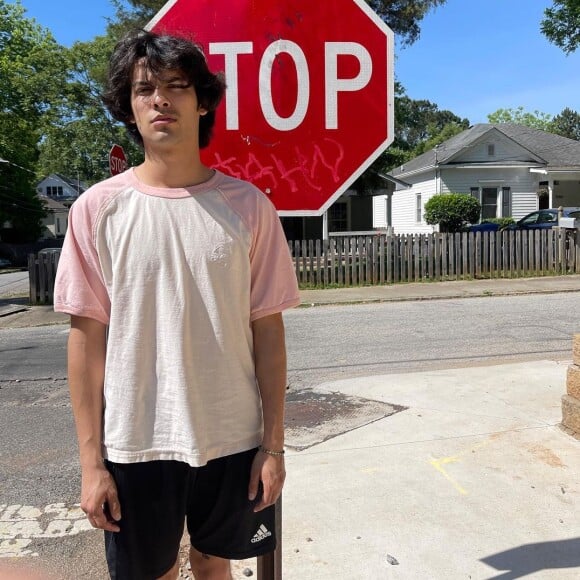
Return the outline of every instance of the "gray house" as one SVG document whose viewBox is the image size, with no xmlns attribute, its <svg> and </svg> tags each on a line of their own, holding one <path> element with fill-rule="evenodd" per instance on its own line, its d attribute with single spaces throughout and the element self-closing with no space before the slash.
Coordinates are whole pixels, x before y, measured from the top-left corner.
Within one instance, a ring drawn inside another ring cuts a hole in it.
<svg viewBox="0 0 580 580">
<path fill-rule="evenodd" d="M 373 227 L 378 228 L 392 226 L 395 233 L 431 233 L 438 228 L 424 222 L 424 205 L 432 196 L 442 193 L 463 193 L 475 196 L 482 204 L 482 218 L 511 217 L 518 219 L 537 209 L 564 206 L 580 206 L 580 142 L 542 131 L 515 124 L 477 124 L 390 172 L 395 177 L 411 186 L 406 188 L 398 184 L 392 194 L 375 197 L 373 201 Z"/>
</svg>

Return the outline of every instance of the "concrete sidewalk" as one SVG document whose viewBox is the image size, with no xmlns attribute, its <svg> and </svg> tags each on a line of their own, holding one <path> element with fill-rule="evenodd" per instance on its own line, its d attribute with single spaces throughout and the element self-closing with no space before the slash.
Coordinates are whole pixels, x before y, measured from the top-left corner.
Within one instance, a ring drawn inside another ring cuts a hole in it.
<svg viewBox="0 0 580 580">
<path fill-rule="evenodd" d="M 560 430 L 561 397 L 565 390 L 566 363 L 541 361 L 528 363 L 352 379 L 324 384 L 316 391 L 368 398 L 407 408 L 394 414 L 304 450 L 287 452 L 288 479 L 284 494 L 284 580 L 465 579 L 515 578 L 580 579 L 580 443 Z"/>
<path fill-rule="evenodd" d="M 444 299 L 495 296 L 520 295 L 543 293 L 580 292 L 580 275 L 572 275 L 536 278 L 491 279 L 479 280 L 439 282 L 403 283 L 389 285 L 317 290 L 301 290 L 302 304 L 307 305 L 344 304 L 363 302 L 375 302 Z"/>
<path fill-rule="evenodd" d="M 305 290 L 301 291 L 302 307 L 343 304 L 396 301 L 426 300 L 521 295 L 543 293 L 580 292 L 580 275 L 534 278 L 504 279 L 397 284 L 381 286 L 366 286 L 350 288 Z M 68 323 L 68 316 L 53 312 L 52 307 L 48 306 L 27 307 L 28 298 L 21 296 L 0 296 L 0 329 Z M 8 314 L 15 304 L 26 307 L 18 312 Z M 24 287 L 22 294 L 27 292 Z"/>
</svg>

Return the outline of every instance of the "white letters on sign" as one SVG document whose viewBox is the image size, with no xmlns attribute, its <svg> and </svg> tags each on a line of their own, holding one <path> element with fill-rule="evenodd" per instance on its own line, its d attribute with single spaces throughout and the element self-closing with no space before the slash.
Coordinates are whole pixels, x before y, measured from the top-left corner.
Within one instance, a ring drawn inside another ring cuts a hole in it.
<svg viewBox="0 0 580 580">
<path fill-rule="evenodd" d="M 365 87 L 370 81 L 372 74 L 372 59 L 365 47 L 360 44 L 351 42 L 326 42 L 325 47 L 325 101 L 326 121 L 325 125 L 327 129 L 338 129 L 338 91 L 358 91 Z M 357 58 L 360 64 L 360 70 L 358 75 L 351 79 L 338 79 L 338 55 L 351 55 Z"/>
<path fill-rule="evenodd" d="M 310 101 L 310 79 L 308 63 L 305 54 L 299 45 L 289 40 L 277 40 L 269 45 L 264 52 L 260 65 L 258 83 L 260 106 L 265 119 L 272 128 L 282 131 L 290 131 L 300 126 L 306 116 Z M 338 93 L 343 92 L 361 91 L 369 82 L 373 73 L 372 59 L 368 51 L 363 45 L 353 42 L 324 42 L 325 62 L 324 94 L 325 98 L 325 129 L 338 129 Z M 227 82 L 226 103 L 226 130 L 239 130 L 239 90 L 238 55 L 253 54 L 253 42 L 218 42 L 209 44 L 209 53 L 215 55 L 223 54 L 225 58 L 225 74 Z M 295 109 L 289 117 L 281 117 L 276 111 L 272 94 L 272 70 L 277 54 L 287 53 L 295 63 L 297 78 L 297 97 Z M 356 77 L 347 79 L 338 79 L 338 59 L 340 55 L 354 56 L 359 62 L 360 70 Z"/>
<path fill-rule="evenodd" d="M 223 54 L 225 58 L 225 75 L 227 80 L 226 103 L 226 130 L 239 130 L 238 102 L 238 84 L 239 80 L 238 71 L 238 54 L 253 54 L 253 42 L 224 42 L 222 43 L 209 43 L 209 54 Z"/>
</svg>

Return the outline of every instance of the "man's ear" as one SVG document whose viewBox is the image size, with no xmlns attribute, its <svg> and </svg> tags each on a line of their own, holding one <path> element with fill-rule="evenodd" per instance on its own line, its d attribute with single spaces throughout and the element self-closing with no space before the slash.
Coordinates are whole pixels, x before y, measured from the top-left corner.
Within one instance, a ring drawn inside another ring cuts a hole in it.
<svg viewBox="0 0 580 580">
<path fill-rule="evenodd" d="M 203 116 L 207 114 L 209 112 L 204 107 L 200 106 L 199 105 L 198 110 L 200 115 Z"/>
</svg>

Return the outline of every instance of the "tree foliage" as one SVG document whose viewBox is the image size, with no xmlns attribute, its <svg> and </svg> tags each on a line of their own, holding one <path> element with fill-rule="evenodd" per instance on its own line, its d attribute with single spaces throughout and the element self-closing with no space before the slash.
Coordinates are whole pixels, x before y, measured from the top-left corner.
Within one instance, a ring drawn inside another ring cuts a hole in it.
<svg viewBox="0 0 580 580">
<path fill-rule="evenodd" d="M 446 0 L 365 0 L 369 5 L 400 39 L 403 45 L 409 45 L 415 42 L 419 38 L 420 32 L 420 22 L 430 10 L 445 4 Z"/>
<path fill-rule="evenodd" d="M 441 232 L 460 232 L 467 224 L 477 222 L 481 212 L 481 203 L 474 197 L 467 194 L 450 193 L 448 194 L 439 194 L 432 197 L 425 203 L 425 222 L 431 225 L 439 224 Z"/>
<path fill-rule="evenodd" d="M 544 17 L 541 23 L 541 30 L 548 40 L 560 48 L 567 54 L 574 52 L 578 47 L 580 43 L 580 0 L 554 0 L 552 7 L 546 9 L 544 13 Z"/>
<path fill-rule="evenodd" d="M 568 138 L 580 141 L 580 114 L 577 112 L 567 107 L 561 111 L 558 115 L 553 118 L 551 125 L 551 132 Z"/>
<path fill-rule="evenodd" d="M 41 221 L 45 214 L 43 207 L 35 192 L 35 166 L 38 155 L 37 145 L 45 129 L 55 118 L 55 103 L 64 80 L 63 51 L 48 30 L 42 28 L 33 20 L 26 18 L 24 9 L 19 2 L 13 4 L 0 0 L 0 157 L 10 162 L 0 164 L 0 224 L 4 240 L 8 234 L 16 241 L 26 242 L 37 238 L 41 229 Z"/>
<path fill-rule="evenodd" d="M 512 123 L 527 126 L 532 128 L 549 132 L 551 129 L 552 115 L 536 110 L 532 112 L 526 111 L 522 105 L 516 108 L 501 108 L 488 115 L 488 121 L 493 124 Z"/>
<path fill-rule="evenodd" d="M 116 40 L 110 35 L 97 37 L 89 42 L 77 42 L 66 52 L 66 61 L 68 73 L 67 83 L 63 86 L 61 100 L 59 117 L 47 128 L 40 149 L 39 172 L 45 175 L 56 172 L 89 183 L 97 182 L 109 176 L 108 154 L 113 144 L 118 144 L 123 147 L 132 164 L 138 164 L 142 157 L 142 150 L 131 141 L 123 127 L 112 119 L 101 102 L 101 93 L 105 82 L 108 59 Z"/>
</svg>

